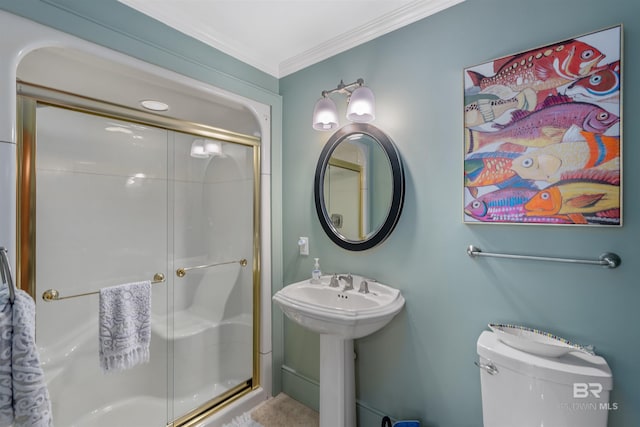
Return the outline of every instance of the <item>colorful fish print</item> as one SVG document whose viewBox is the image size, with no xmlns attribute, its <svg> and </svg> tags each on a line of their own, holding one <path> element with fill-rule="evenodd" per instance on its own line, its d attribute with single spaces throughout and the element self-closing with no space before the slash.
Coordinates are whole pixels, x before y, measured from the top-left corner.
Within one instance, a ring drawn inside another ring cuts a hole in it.
<svg viewBox="0 0 640 427">
<path fill-rule="evenodd" d="M 511 122 L 505 125 L 493 125 L 500 130 L 489 132 L 467 129 L 465 131 L 465 146 L 468 153 L 479 149 L 488 144 L 502 141 L 532 147 L 540 147 L 560 142 L 564 134 L 573 124 L 586 131 L 596 133 L 604 133 L 619 121 L 619 117 L 594 104 L 577 102 L 572 102 L 567 96 L 554 96 L 546 99 L 540 109 L 530 113 L 516 111 Z"/>
<path fill-rule="evenodd" d="M 512 168 L 513 160 L 521 156 L 523 151 L 523 147 L 513 144 L 505 143 L 500 146 L 497 151 L 490 151 L 470 154 L 465 160 L 464 164 L 465 182 L 465 187 L 469 188 L 475 197 L 475 187 L 493 185 L 498 185 L 516 176 L 516 172 Z"/>
<path fill-rule="evenodd" d="M 596 70 L 590 75 L 577 80 L 567 87 L 565 94 L 577 101 L 590 102 L 618 102 L 620 93 L 620 61 L 616 61 Z"/>
<path fill-rule="evenodd" d="M 622 211 L 618 208 L 597 212 L 591 216 L 585 216 L 586 222 L 593 224 L 616 225 L 620 225 L 621 212 Z"/>
<path fill-rule="evenodd" d="M 619 175 L 606 172 L 590 173 L 584 171 L 579 173 L 572 180 L 570 177 L 540 191 L 529 200 L 524 206 L 527 212 L 527 216 L 547 216 L 566 215 L 570 217 L 574 223 L 587 223 L 584 214 L 591 214 L 620 208 L 620 196 Z"/>
<path fill-rule="evenodd" d="M 619 138 L 581 131 L 585 141 L 565 142 L 558 143 L 524 154 L 512 161 L 512 170 L 524 179 L 547 181 L 552 183 L 559 181 L 566 172 L 582 169 L 596 168 L 615 171 L 620 170 L 620 143 Z"/>
<path fill-rule="evenodd" d="M 486 93 L 469 96 L 465 97 L 465 126 L 468 127 L 475 127 L 495 120 L 511 110 L 518 110 L 533 111 L 536 106 L 536 95 L 534 91 L 530 89 L 526 89 L 512 98 L 506 99 L 501 99 L 498 95 Z"/>
<path fill-rule="evenodd" d="M 482 89 L 494 85 L 505 85 L 517 92 L 530 88 L 538 92 L 553 90 L 578 78 L 588 75 L 596 64 L 604 58 L 604 54 L 594 47 L 578 40 L 569 40 L 562 43 L 551 45 L 494 61 L 494 75 L 487 77 L 478 72 L 471 70 L 466 71 L 474 84 Z"/>
<path fill-rule="evenodd" d="M 538 191 L 529 189 L 506 188 L 487 193 L 475 199 L 468 203 L 464 210 L 465 214 L 477 220 L 484 222 L 530 222 L 564 224 L 571 223 L 571 220 L 567 217 L 549 215 L 537 217 L 528 214 L 524 206 Z"/>
<path fill-rule="evenodd" d="M 464 204 L 465 222 L 621 225 L 621 87 L 621 25 L 487 62 L 464 70 Z"/>
</svg>

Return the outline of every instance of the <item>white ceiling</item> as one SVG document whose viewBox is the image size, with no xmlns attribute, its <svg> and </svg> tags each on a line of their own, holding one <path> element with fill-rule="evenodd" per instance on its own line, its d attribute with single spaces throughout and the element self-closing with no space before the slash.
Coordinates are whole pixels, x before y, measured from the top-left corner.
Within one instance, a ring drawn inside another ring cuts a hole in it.
<svg viewBox="0 0 640 427">
<path fill-rule="evenodd" d="M 278 78 L 285 76 L 348 49 L 438 12 L 465 0 L 117 0 L 177 30 Z"/>
</svg>

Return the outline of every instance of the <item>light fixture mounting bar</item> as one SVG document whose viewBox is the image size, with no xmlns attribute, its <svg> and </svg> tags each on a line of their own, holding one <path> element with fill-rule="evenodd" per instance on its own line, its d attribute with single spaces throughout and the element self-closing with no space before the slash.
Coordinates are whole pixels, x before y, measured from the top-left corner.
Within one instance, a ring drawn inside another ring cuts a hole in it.
<svg viewBox="0 0 640 427">
<path fill-rule="evenodd" d="M 321 94 L 324 98 L 333 93 L 340 93 L 349 96 L 356 88 L 364 85 L 364 78 L 358 78 L 354 83 L 344 84 L 343 80 L 341 80 L 337 87 L 333 89 L 327 90 L 323 90 Z"/>
</svg>

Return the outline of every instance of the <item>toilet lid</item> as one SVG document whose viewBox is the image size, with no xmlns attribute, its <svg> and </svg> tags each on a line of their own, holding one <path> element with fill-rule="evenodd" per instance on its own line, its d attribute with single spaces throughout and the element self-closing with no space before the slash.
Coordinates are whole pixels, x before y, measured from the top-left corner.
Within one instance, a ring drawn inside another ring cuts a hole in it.
<svg viewBox="0 0 640 427">
<path fill-rule="evenodd" d="M 604 390 L 611 390 L 613 384 L 611 371 L 605 359 L 599 356 L 590 355 L 582 352 L 571 352 L 559 357 L 545 357 L 525 352 L 507 345 L 500 341 L 494 332 L 483 331 L 477 342 L 477 349 L 478 355 L 492 361 L 498 368 L 503 367 L 531 377 L 571 386 L 578 382 L 589 382 L 601 384 Z"/>
</svg>

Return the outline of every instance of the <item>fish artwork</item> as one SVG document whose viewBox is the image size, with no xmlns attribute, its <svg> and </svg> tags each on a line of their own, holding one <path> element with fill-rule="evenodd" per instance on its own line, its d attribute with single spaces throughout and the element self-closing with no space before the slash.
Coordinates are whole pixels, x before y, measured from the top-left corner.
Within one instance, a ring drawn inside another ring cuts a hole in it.
<svg viewBox="0 0 640 427">
<path fill-rule="evenodd" d="M 622 25 L 574 37 L 468 67 L 462 71 L 464 84 L 463 149 L 464 172 L 463 209 L 465 223 L 615 226 L 622 226 L 622 65 Z"/>
<path fill-rule="evenodd" d="M 620 205 L 620 195 L 619 174 L 608 171 L 579 171 L 573 174 L 566 174 L 561 181 L 540 191 L 524 204 L 527 216 L 549 216 L 566 215 L 575 223 L 588 223 L 583 215 L 619 209 Z"/>
<path fill-rule="evenodd" d="M 527 88 L 513 97 L 506 99 L 500 98 L 498 95 L 490 93 L 482 93 L 465 97 L 465 102 L 469 102 L 465 106 L 465 127 L 476 127 L 495 120 L 511 110 L 518 110 L 533 111 L 536 106 L 536 93 L 531 89 Z"/>
<path fill-rule="evenodd" d="M 499 185 L 515 177 L 517 172 L 512 168 L 513 160 L 521 156 L 525 148 L 514 144 L 506 143 L 500 146 L 497 151 L 491 151 L 475 153 L 470 154 L 465 160 L 464 165 L 464 174 L 465 186 L 475 198 L 477 194 L 477 187 L 493 185 Z"/>
<path fill-rule="evenodd" d="M 590 102 L 619 102 L 620 90 L 620 61 L 616 61 L 594 71 L 591 75 L 578 79 L 568 86 L 565 92 L 566 95 L 577 101 Z"/>
<path fill-rule="evenodd" d="M 494 85 L 504 85 L 519 93 L 526 88 L 530 88 L 537 92 L 541 92 L 545 95 L 539 98 L 545 98 L 549 90 L 554 90 L 563 85 L 570 83 L 576 79 L 588 75 L 591 71 L 605 56 L 600 50 L 579 40 L 572 39 L 565 42 L 551 45 L 494 61 L 493 66 L 495 74 L 491 76 L 486 76 L 476 71 L 466 70 L 474 85 L 482 89 Z"/>
<path fill-rule="evenodd" d="M 471 217 L 483 222 L 489 222 L 540 223 L 568 224 L 572 221 L 567 217 L 556 215 L 547 215 L 536 217 L 532 215 L 528 215 L 524 205 L 539 191 L 535 190 L 520 188 L 506 188 L 493 191 L 485 194 L 469 202 L 465 208 L 465 213 Z"/>
<path fill-rule="evenodd" d="M 512 170 L 524 179 L 546 181 L 552 183 L 559 181 L 564 173 L 571 171 L 595 168 L 605 170 L 620 171 L 620 144 L 619 137 L 611 137 L 600 134 L 581 131 L 584 140 L 580 141 L 556 143 L 524 154 L 513 160 L 511 166 Z"/>
<path fill-rule="evenodd" d="M 604 133 L 619 121 L 618 116 L 594 104 L 578 102 L 573 102 L 567 96 L 553 96 L 546 99 L 540 109 L 530 113 L 520 111 L 514 112 L 512 121 L 504 125 L 493 124 L 499 130 L 493 131 L 485 131 L 465 129 L 465 146 L 467 154 L 489 144 L 501 141 L 532 147 L 540 147 L 561 142 L 564 134 L 574 124 L 587 132 Z"/>
</svg>

